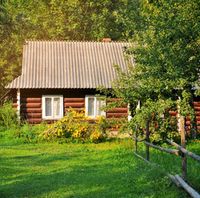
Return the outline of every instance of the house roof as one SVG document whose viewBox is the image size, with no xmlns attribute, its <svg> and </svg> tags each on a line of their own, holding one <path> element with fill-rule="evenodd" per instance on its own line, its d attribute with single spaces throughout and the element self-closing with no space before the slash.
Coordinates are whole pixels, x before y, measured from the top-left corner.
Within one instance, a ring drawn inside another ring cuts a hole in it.
<svg viewBox="0 0 200 198">
<path fill-rule="evenodd" d="M 23 51 L 22 74 L 11 82 L 6 88 L 96 88 L 103 85 L 106 88 L 111 88 L 112 82 L 117 76 L 116 72 L 113 66 L 118 64 L 123 71 L 127 71 L 127 68 L 129 61 L 124 55 L 124 49 L 131 44 L 123 42 L 84 42 L 62 41 L 27 41 L 24 46 Z"/>
</svg>

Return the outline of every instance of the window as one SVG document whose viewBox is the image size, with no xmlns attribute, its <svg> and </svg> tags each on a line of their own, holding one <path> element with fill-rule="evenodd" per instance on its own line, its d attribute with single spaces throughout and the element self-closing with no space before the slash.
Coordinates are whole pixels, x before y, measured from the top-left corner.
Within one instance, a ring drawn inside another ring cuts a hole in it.
<svg viewBox="0 0 200 198">
<path fill-rule="evenodd" d="M 101 110 L 103 109 L 101 108 L 105 106 L 105 97 L 100 97 L 90 96 L 86 96 L 85 100 L 87 101 L 85 101 L 86 107 L 86 116 L 92 117 L 94 118 L 98 116 L 105 116 L 105 111 Z"/>
<path fill-rule="evenodd" d="M 42 97 L 42 115 L 43 119 L 59 119 L 63 117 L 63 96 L 59 96 L 55 95 L 56 96 L 49 95 L 45 95 L 43 96 Z"/>
</svg>

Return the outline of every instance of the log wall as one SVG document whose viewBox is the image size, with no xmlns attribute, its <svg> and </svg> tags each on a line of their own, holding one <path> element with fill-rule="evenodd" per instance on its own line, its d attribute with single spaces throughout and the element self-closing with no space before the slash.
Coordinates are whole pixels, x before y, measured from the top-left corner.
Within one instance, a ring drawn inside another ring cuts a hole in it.
<svg viewBox="0 0 200 198">
<path fill-rule="evenodd" d="M 120 105 L 120 107 L 116 107 L 111 109 L 106 112 L 106 117 L 109 118 L 124 118 L 126 117 L 127 119 L 128 115 L 128 111 L 127 104 L 122 104 L 124 105 Z M 114 102 L 120 102 L 120 99 L 114 98 L 107 101 L 108 104 Z"/>
<path fill-rule="evenodd" d="M 38 96 L 26 97 L 21 94 L 22 95 L 21 100 L 21 115 L 22 119 L 25 119 L 28 123 L 32 124 L 41 123 L 42 121 L 42 97 Z"/>
<path fill-rule="evenodd" d="M 31 124 L 37 124 L 42 122 L 42 95 L 63 95 L 63 98 L 64 114 L 66 114 L 70 107 L 78 111 L 83 111 L 85 108 L 85 95 L 94 95 L 98 93 L 94 90 L 88 89 L 66 90 L 68 89 L 31 89 L 29 90 L 23 89 L 20 90 L 21 102 L 21 110 L 21 119 L 26 121 Z M 116 118 L 116 119 L 128 116 L 128 112 L 127 105 L 122 105 L 122 107 L 120 107 L 114 108 L 106 112 L 106 117 L 109 118 Z M 47 123 L 51 123 L 55 120 L 48 120 Z M 112 101 L 116 101 L 120 99 L 118 99 L 112 99 Z M 16 93 L 15 95 L 15 99 L 12 100 L 16 102 Z M 15 105 L 16 107 L 16 103 L 12 103 Z"/>
<path fill-rule="evenodd" d="M 21 89 L 20 91 L 21 101 L 20 100 L 21 105 L 20 109 L 21 115 L 21 119 L 23 120 L 27 120 L 29 123 L 34 124 L 41 123 L 42 121 L 42 95 L 63 95 L 64 101 L 64 114 L 67 114 L 66 113 L 70 107 L 78 111 L 81 111 L 85 109 L 85 95 L 94 95 L 97 93 L 95 90 L 89 89 L 79 89 L 75 90 L 63 89 L 26 89 Z M 126 104 L 124 104 L 119 107 L 113 108 L 107 111 L 106 113 L 106 117 L 108 118 L 112 118 L 116 119 L 121 118 L 127 118 L 128 116 L 128 109 Z M 195 113 L 196 127 L 199 134 L 200 132 L 200 97 L 195 99 L 193 103 Z M 11 96 L 14 108 L 17 108 L 17 91 L 12 89 Z M 191 128 L 191 124 L 190 119 L 188 116 L 186 119 L 186 131 L 189 132 Z M 120 101 L 120 99 L 112 99 L 108 101 L 107 102 L 107 103 Z M 177 116 L 177 112 L 175 111 L 170 111 L 170 115 L 173 116 Z M 48 123 L 50 122 L 51 123 L 53 121 L 47 121 Z"/>
</svg>

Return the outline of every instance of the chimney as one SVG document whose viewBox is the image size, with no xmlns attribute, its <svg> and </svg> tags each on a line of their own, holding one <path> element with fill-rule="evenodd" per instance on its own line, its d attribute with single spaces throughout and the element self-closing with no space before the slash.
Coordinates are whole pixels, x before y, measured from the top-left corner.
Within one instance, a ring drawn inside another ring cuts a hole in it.
<svg viewBox="0 0 200 198">
<path fill-rule="evenodd" d="M 113 40 L 110 38 L 104 38 L 103 37 L 102 42 L 111 42 Z"/>
</svg>

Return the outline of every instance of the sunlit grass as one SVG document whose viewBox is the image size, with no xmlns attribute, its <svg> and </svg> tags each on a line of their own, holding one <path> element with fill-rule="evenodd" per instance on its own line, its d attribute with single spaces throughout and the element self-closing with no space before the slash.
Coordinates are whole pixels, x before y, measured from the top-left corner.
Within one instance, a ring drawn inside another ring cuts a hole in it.
<svg viewBox="0 0 200 198">
<path fill-rule="evenodd" d="M 188 197 L 184 191 L 176 188 L 169 180 L 163 172 L 154 167 L 147 164 L 133 155 L 132 141 L 128 140 L 100 143 L 102 144 L 65 144 L 51 143 L 29 144 L 21 144 L 11 145 L 1 142 L 0 157 L 0 164 L 1 168 L 0 175 L 1 180 L 0 193 L 0 197 L 48 197 L 67 197 L 102 198 L 106 197 L 110 198 L 127 197 L 135 198 L 142 197 L 164 197 L 173 198 L 182 197 L 180 198 Z"/>
</svg>

